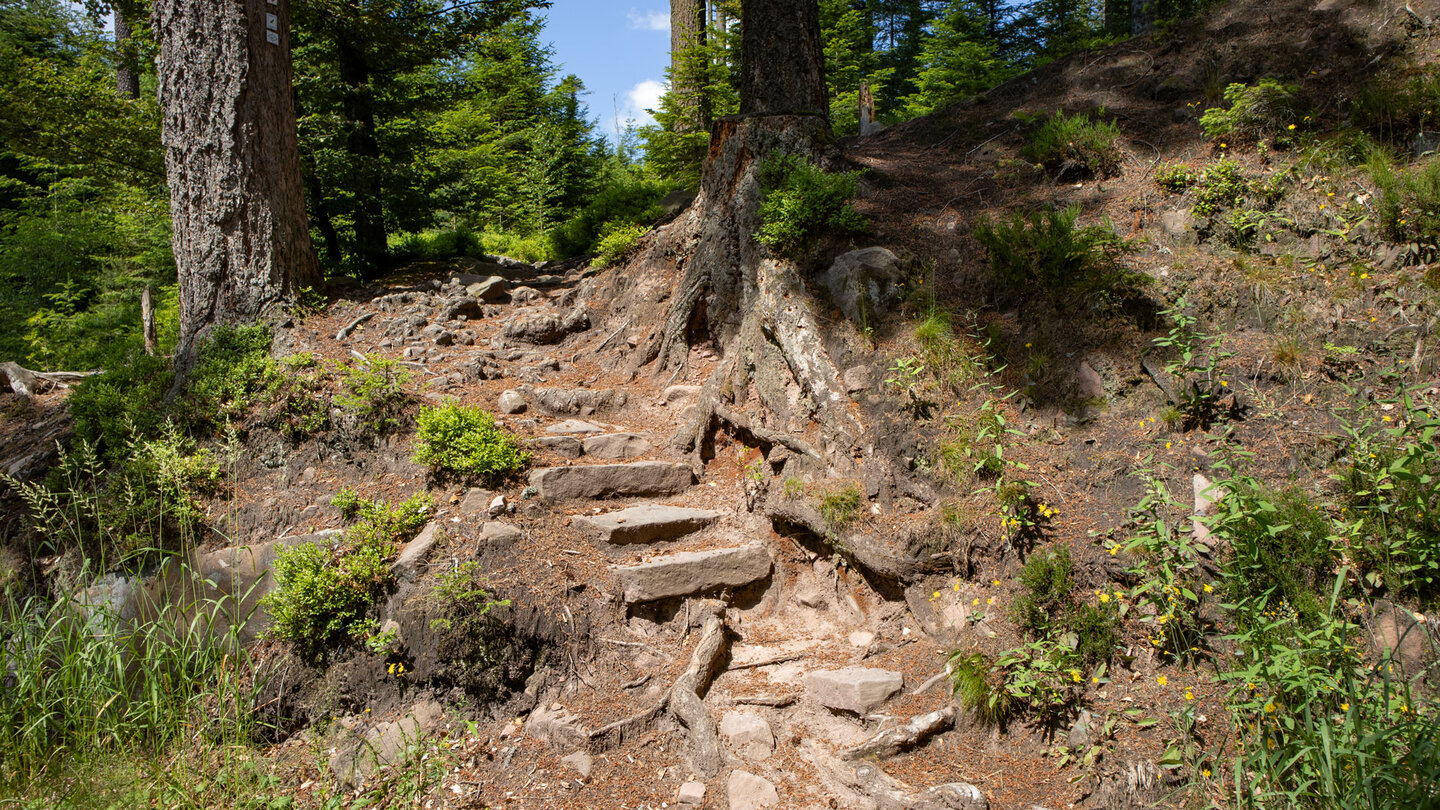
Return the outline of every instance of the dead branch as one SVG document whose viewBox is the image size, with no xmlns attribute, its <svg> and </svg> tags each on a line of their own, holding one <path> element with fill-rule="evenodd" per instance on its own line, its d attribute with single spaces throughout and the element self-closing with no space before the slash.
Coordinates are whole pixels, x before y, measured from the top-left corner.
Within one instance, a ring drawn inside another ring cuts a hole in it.
<svg viewBox="0 0 1440 810">
<path fill-rule="evenodd" d="M 717 774 L 723 764 L 717 724 L 702 701 L 702 697 L 716 674 L 716 667 L 723 655 L 726 639 L 723 605 L 717 601 L 711 601 L 704 606 L 707 612 L 700 640 L 685 671 L 677 680 L 670 693 L 669 707 L 671 712 L 689 731 L 694 751 L 695 765 L 698 771 L 708 777 Z"/>
<path fill-rule="evenodd" d="M 23 397 L 27 397 L 48 391 L 54 388 L 65 388 L 89 376 L 100 373 L 99 371 L 77 372 L 37 372 L 26 369 L 13 362 L 0 362 L 0 387 L 8 387 L 15 393 Z"/>
<path fill-rule="evenodd" d="M 372 311 L 363 314 L 357 317 L 340 329 L 337 333 L 335 339 L 338 341 L 343 341 L 357 328 L 375 316 L 376 312 Z"/>
<path fill-rule="evenodd" d="M 873 763 L 846 763 L 833 757 L 813 743 L 808 746 L 813 760 L 823 775 L 836 786 L 868 799 L 880 810 L 988 810 L 988 803 L 980 789 L 970 783 L 956 782 L 918 790 L 886 774 Z"/>
</svg>

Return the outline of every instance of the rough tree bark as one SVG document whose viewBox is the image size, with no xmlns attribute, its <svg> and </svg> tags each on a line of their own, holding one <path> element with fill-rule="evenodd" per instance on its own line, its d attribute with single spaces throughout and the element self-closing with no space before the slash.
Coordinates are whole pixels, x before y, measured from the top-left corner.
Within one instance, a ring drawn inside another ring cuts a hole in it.
<svg viewBox="0 0 1440 810">
<path fill-rule="evenodd" d="M 707 44 L 707 13 L 705 0 L 671 0 L 670 8 L 671 24 L 671 74 L 672 92 L 679 106 L 685 113 L 675 123 L 675 132 L 703 132 L 709 128 L 712 114 L 703 90 L 704 76 L 692 51 Z"/>
<path fill-rule="evenodd" d="M 182 372 L 187 369 L 199 339 L 220 323 L 253 322 L 275 314 L 298 288 L 322 281 L 311 243 L 301 187 L 291 77 L 288 0 L 210 0 L 206 2 L 154 0 L 152 22 L 160 44 L 159 68 L 162 130 L 173 222 L 173 244 L 179 279 L 180 335 L 176 362 Z"/>
</svg>

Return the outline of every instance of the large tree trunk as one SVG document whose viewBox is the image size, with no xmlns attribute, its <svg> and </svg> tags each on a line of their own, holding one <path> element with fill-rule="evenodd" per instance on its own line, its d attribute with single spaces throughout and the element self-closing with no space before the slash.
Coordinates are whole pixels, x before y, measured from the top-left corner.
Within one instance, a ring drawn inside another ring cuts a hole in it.
<svg viewBox="0 0 1440 810">
<path fill-rule="evenodd" d="M 130 10 L 122 4 L 116 4 L 113 8 L 115 41 L 117 50 L 116 75 L 116 84 L 117 94 L 124 98 L 134 100 L 139 98 L 140 90 L 138 73 L 136 69 L 132 26 L 129 21 Z"/>
<path fill-rule="evenodd" d="M 288 0 L 271 5 L 265 0 L 154 0 L 153 21 L 160 45 L 159 65 L 164 143 L 173 222 L 173 243 L 179 279 L 180 335 L 177 357 L 182 372 L 189 366 L 198 340 L 217 324 L 253 322 L 271 315 L 301 287 L 321 282 L 311 243 L 301 187 L 292 89 L 288 28 Z"/>
<path fill-rule="evenodd" d="M 818 3 L 813 0 L 747 0 L 742 5 L 742 33 L 740 115 L 801 114 L 829 116 L 824 73 L 823 45 L 820 34 Z"/>
<path fill-rule="evenodd" d="M 682 114 L 673 126 L 677 133 L 702 132 L 709 128 L 712 114 L 704 90 L 708 64 L 694 50 L 707 44 L 706 0 L 671 0 L 671 91 Z"/>
</svg>

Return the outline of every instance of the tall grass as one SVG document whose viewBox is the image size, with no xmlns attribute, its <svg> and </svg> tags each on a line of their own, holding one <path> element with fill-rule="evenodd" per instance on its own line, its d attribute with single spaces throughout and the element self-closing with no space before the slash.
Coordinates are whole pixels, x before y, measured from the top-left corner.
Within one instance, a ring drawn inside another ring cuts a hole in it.
<svg viewBox="0 0 1440 810">
<path fill-rule="evenodd" d="M 240 641 L 246 615 L 238 614 L 245 597 L 209 598 L 192 571 L 173 559 L 167 580 L 180 586 L 163 599 L 107 597 L 103 592 L 121 580 L 106 578 L 81 593 L 56 599 L 7 593 L 0 600 L 0 766 L 0 802 L 43 797 L 74 807 L 73 791 L 94 792 L 101 782 L 123 783 L 137 762 L 156 761 L 183 751 L 189 757 L 207 751 L 245 750 L 263 727 L 257 710 L 264 680 Z M 205 766 L 210 779 L 218 774 L 214 761 Z M 149 790 L 165 786 L 144 778 Z"/>
</svg>

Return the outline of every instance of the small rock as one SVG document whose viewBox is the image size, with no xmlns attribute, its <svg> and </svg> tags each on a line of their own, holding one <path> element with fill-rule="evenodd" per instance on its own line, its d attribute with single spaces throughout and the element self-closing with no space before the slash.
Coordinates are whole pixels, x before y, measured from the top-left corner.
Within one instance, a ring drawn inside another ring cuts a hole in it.
<svg viewBox="0 0 1440 810">
<path fill-rule="evenodd" d="M 730 745 L 746 759 L 757 760 L 766 758 L 774 751 L 775 741 L 772 730 L 765 719 L 757 715 L 746 712 L 731 711 L 725 714 L 719 725 L 720 734 Z"/>
<path fill-rule="evenodd" d="M 478 488 L 472 488 L 467 490 L 459 506 L 459 512 L 462 517 L 474 517 L 486 514 L 490 502 L 495 494 L 490 490 Z"/>
<path fill-rule="evenodd" d="M 509 414 L 515 414 L 522 413 L 527 409 L 527 404 L 522 393 L 513 389 L 503 391 L 498 400 L 498 406 L 502 413 Z"/>
<path fill-rule="evenodd" d="M 492 521 L 485 524 L 481 532 L 481 539 L 500 545 L 513 545 L 523 540 L 525 536 L 521 530 L 508 524 Z"/>
<path fill-rule="evenodd" d="M 866 631 L 854 631 L 849 636 L 849 642 L 852 646 L 863 649 L 869 647 L 874 641 L 875 637 L 874 633 Z"/>
<path fill-rule="evenodd" d="M 1072 749 L 1077 750 L 1087 748 L 1091 745 L 1091 736 L 1093 721 L 1093 714 L 1088 710 L 1082 710 L 1067 734 L 1067 745 Z"/>
<path fill-rule="evenodd" d="M 727 780 L 727 791 L 730 810 L 759 810 L 759 808 L 772 807 L 779 805 L 779 796 L 774 785 L 767 780 L 742 770 L 736 770 L 731 772 Z"/>
<path fill-rule="evenodd" d="M 869 388 L 871 380 L 870 367 L 865 365 L 861 365 L 850 368 L 844 372 L 843 379 L 847 392 L 852 394 Z"/>
<path fill-rule="evenodd" d="M 689 806 L 703 806 L 707 786 L 702 782 L 690 781 L 683 784 L 678 791 L 677 800 L 678 804 Z"/>
<path fill-rule="evenodd" d="M 819 275 L 817 279 L 829 292 L 831 301 L 853 324 L 875 326 L 899 297 L 897 284 L 904 276 L 898 257 L 887 248 L 873 247 L 849 252 L 836 258 L 830 268 Z"/>
<path fill-rule="evenodd" d="M 1396 674 L 1408 679 L 1424 675 L 1437 658 L 1437 642 L 1426 622 L 1407 610 L 1382 598 L 1374 603 L 1374 642 L 1377 653 L 1382 656 L 1390 655 L 1400 671 Z"/>
<path fill-rule="evenodd" d="M 577 771 L 582 779 L 588 781 L 591 775 L 593 768 L 593 757 L 589 754 L 583 751 L 578 751 L 562 758 L 562 761 Z"/>
<path fill-rule="evenodd" d="M 822 609 L 828 606 L 829 601 L 828 597 L 824 591 L 818 588 L 809 588 L 798 591 L 796 595 L 796 601 L 802 606 L 814 609 Z"/>
<path fill-rule="evenodd" d="M 1078 367 L 1076 377 L 1081 397 L 1087 399 L 1102 399 L 1106 396 L 1103 380 L 1099 374 L 1088 361 L 1082 361 Z"/>
<path fill-rule="evenodd" d="M 676 402 L 677 400 L 692 399 L 698 397 L 701 390 L 701 386 L 689 385 L 672 385 L 665 389 L 662 395 L 662 401 L 668 404 Z"/>
<path fill-rule="evenodd" d="M 1194 515 L 1192 519 L 1192 536 L 1196 542 L 1206 543 L 1211 535 L 1209 528 L 1202 519 L 1210 514 L 1215 504 L 1219 502 L 1223 494 L 1205 475 L 1195 472 L 1192 482 L 1194 497 Z"/>
<path fill-rule="evenodd" d="M 507 503 L 506 498 L 502 495 L 496 495 L 492 500 L 487 509 L 488 515 L 493 518 L 501 515 L 505 513 L 507 508 Z"/>
<path fill-rule="evenodd" d="M 849 667 L 844 669 L 812 672 L 806 677 L 805 684 L 807 693 L 824 707 L 864 715 L 883 704 L 903 687 L 903 675 L 898 672 L 875 668 Z"/>
<path fill-rule="evenodd" d="M 433 521 L 424 527 L 421 532 L 404 547 L 391 567 L 400 579 L 411 583 L 417 579 L 426 560 L 439 538 L 439 528 L 437 523 Z"/>
</svg>

